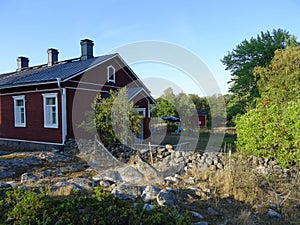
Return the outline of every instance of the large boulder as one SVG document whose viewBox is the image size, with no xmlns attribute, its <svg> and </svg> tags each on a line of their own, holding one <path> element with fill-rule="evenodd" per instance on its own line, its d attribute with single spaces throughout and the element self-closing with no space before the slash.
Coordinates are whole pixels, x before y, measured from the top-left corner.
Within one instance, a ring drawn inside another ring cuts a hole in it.
<svg viewBox="0 0 300 225">
<path fill-rule="evenodd" d="M 12 188 L 12 185 L 7 183 L 1 182 L 0 183 L 0 189 L 4 188 L 2 189 L 11 188 Z"/>
<path fill-rule="evenodd" d="M 55 195 L 62 196 L 66 196 L 71 194 L 72 192 L 77 191 L 83 191 L 84 189 L 84 188 L 76 184 L 68 182 L 62 181 L 63 182 L 58 182 L 51 186 L 50 191 Z"/>
<path fill-rule="evenodd" d="M 160 191 L 157 196 L 157 203 L 162 206 L 176 207 L 178 205 L 178 201 L 176 195 L 171 191 L 167 189 L 164 189 Z"/>
<path fill-rule="evenodd" d="M 137 198 L 141 195 L 141 191 L 140 187 L 126 183 L 121 183 L 117 185 L 116 186 L 111 192 L 112 195 L 120 199 L 125 200 L 133 200 Z"/>
<path fill-rule="evenodd" d="M 132 166 L 138 170 L 144 177 L 143 183 L 145 184 L 149 183 L 153 184 L 154 183 L 161 183 L 163 182 L 163 178 L 161 173 L 155 168 L 143 160 L 140 156 L 136 155 L 133 160 Z"/>
<path fill-rule="evenodd" d="M 25 173 L 21 175 L 21 181 L 20 181 L 22 184 L 27 183 L 34 183 L 38 181 L 39 179 L 36 175 L 29 173 Z"/>
<path fill-rule="evenodd" d="M 140 184 L 144 182 L 145 178 L 145 177 L 140 171 L 135 168 L 131 166 L 125 166 L 120 168 L 116 171 L 120 174 L 121 180 L 122 180 L 129 183 Z"/>
<path fill-rule="evenodd" d="M 153 185 L 149 185 L 145 187 L 142 192 L 141 199 L 146 203 L 150 202 L 154 200 L 156 200 L 157 196 L 160 191 L 160 188 L 157 187 Z"/>
<path fill-rule="evenodd" d="M 74 179 L 69 179 L 67 182 L 74 184 L 79 187 L 80 187 L 84 190 L 92 191 L 93 189 L 93 183 L 90 179 L 86 178 L 72 178 Z"/>
<path fill-rule="evenodd" d="M 107 170 L 103 172 L 94 176 L 93 175 L 93 179 L 95 182 L 102 181 L 108 181 L 112 183 L 116 183 L 117 182 L 122 181 L 122 179 L 118 171 L 111 170 Z"/>
</svg>

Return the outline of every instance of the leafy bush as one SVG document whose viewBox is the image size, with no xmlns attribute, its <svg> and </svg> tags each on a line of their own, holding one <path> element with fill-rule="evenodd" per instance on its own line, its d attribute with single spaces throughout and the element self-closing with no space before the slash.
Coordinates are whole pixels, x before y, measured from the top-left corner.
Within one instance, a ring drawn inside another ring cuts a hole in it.
<svg viewBox="0 0 300 225">
<path fill-rule="evenodd" d="M 123 88 L 116 91 L 110 91 L 110 98 L 105 98 L 101 97 L 101 94 L 97 95 L 97 96 L 92 106 L 92 110 L 86 113 L 86 118 L 79 126 L 89 133 L 94 134 L 98 133 L 103 144 L 107 146 L 111 143 L 125 143 L 132 142 L 136 137 L 140 131 L 140 123 L 144 120 L 137 112 L 133 102 L 128 102 L 127 88 Z"/>
<path fill-rule="evenodd" d="M 300 125 L 300 101 L 292 101 L 281 105 L 269 103 L 261 104 L 255 109 L 251 110 L 237 121 L 237 146 L 239 151 L 248 155 L 254 154 L 261 157 L 274 158 L 281 166 L 286 166 L 290 163 L 299 163 L 300 153 L 300 135 L 299 131 Z"/>
<path fill-rule="evenodd" d="M 155 207 L 150 211 L 145 210 L 141 205 L 134 207 L 127 202 L 113 198 L 109 193 L 100 188 L 96 188 L 95 193 L 91 196 L 86 195 L 74 194 L 66 198 L 51 198 L 44 193 L 39 193 L 18 189 L 0 190 L 3 200 L 0 201 L 0 224 L 28 224 L 37 225 L 41 224 L 45 225 L 50 224 L 83 224 L 120 225 L 124 224 L 129 225 L 141 224 L 145 225 L 156 224 L 172 224 L 179 225 L 190 224 L 190 219 L 187 214 L 180 215 L 178 211 L 171 208 L 163 207 Z"/>
</svg>

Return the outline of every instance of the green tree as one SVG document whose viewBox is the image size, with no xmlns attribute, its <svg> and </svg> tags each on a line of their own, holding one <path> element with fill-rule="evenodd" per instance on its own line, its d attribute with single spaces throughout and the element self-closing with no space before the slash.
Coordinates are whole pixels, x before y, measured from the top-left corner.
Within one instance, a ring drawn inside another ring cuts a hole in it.
<svg viewBox="0 0 300 225">
<path fill-rule="evenodd" d="M 260 76 L 254 76 L 253 71 L 255 67 L 260 66 L 264 67 L 268 65 L 274 56 L 275 49 L 284 49 L 288 46 L 298 45 L 295 36 L 290 35 L 286 30 L 278 29 L 271 32 L 262 32 L 255 38 L 252 37 L 249 41 L 245 40 L 238 45 L 235 49 L 227 54 L 221 61 L 231 73 L 232 78 L 229 82 L 231 85 L 229 90 L 233 95 L 228 104 L 228 119 L 230 120 L 234 119 L 237 115 L 241 115 L 245 113 L 249 110 L 255 108 L 256 104 L 256 99 L 260 97 L 260 94 L 257 86 Z"/>
<path fill-rule="evenodd" d="M 299 132 L 300 122 L 300 89 L 299 85 L 300 79 L 300 46 L 289 47 L 285 50 L 277 50 L 274 57 L 269 65 L 265 67 L 257 67 L 253 72 L 261 77 L 258 83 L 258 87 L 261 95 L 257 108 L 251 110 L 241 117 L 237 122 L 237 146 L 241 152 L 248 154 L 254 154 L 265 157 L 274 158 L 282 165 L 285 166 L 292 162 L 299 163 L 300 153 L 300 136 Z"/>
<path fill-rule="evenodd" d="M 210 119 L 216 124 L 211 124 L 212 126 L 217 127 L 226 125 L 226 110 L 225 99 L 223 95 L 213 95 L 207 97 L 209 103 L 210 109 L 210 114 L 212 118 Z"/>
<path fill-rule="evenodd" d="M 210 109 L 208 101 L 206 97 L 201 97 L 196 94 L 189 94 L 188 96 L 195 105 L 196 109 L 201 110 L 206 110 L 208 113 L 210 110 Z"/>
<path fill-rule="evenodd" d="M 258 67 L 254 70 L 254 74 L 260 77 L 258 84 L 259 91 L 262 93 L 262 99 L 265 101 L 272 101 L 273 104 L 281 104 L 286 102 L 295 100 L 295 99 L 299 98 L 300 90 L 300 52 L 300 46 L 293 46 L 295 47 L 290 47 L 285 50 L 276 50 L 274 58 L 272 60 L 270 65 L 266 67 Z"/>
<path fill-rule="evenodd" d="M 140 123 L 142 119 L 137 112 L 132 102 L 128 102 L 128 98 L 126 88 L 122 88 L 117 91 L 110 91 L 110 98 L 102 98 L 100 93 L 96 98 L 92 106 L 92 110 L 89 112 L 87 114 L 86 120 L 79 125 L 89 132 L 93 134 L 96 130 L 99 135 L 102 142 L 107 146 L 112 143 L 120 142 L 127 143 L 134 140 L 134 134 L 138 134 L 140 127 Z"/>
<path fill-rule="evenodd" d="M 161 118 L 164 116 L 171 116 L 180 117 L 181 119 L 181 123 L 184 127 L 186 129 L 192 128 L 192 122 L 191 118 L 194 114 L 196 109 L 195 105 L 189 96 L 182 92 L 176 95 L 174 93 L 172 89 L 173 88 L 167 88 L 162 96 L 157 99 L 157 106 L 152 111 L 152 117 L 156 117 Z M 171 122 L 172 123 L 168 123 L 169 130 L 173 130 L 177 128 L 177 125 Z"/>
<path fill-rule="evenodd" d="M 196 110 L 195 104 L 192 101 L 185 93 L 179 93 L 179 94 L 175 96 L 175 99 L 176 109 L 180 116 L 182 125 L 187 129 L 193 130 L 192 126 L 195 124 L 192 124 L 192 119 L 191 119 L 194 114 Z"/>
<path fill-rule="evenodd" d="M 157 117 L 162 118 L 164 116 L 178 116 L 178 114 L 175 108 L 175 106 L 163 97 L 160 97 L 156 99 L 157 103 L 157 106 L 153 106 L 155 107 L 151 112 L 151 117 Z"/>
</svg>

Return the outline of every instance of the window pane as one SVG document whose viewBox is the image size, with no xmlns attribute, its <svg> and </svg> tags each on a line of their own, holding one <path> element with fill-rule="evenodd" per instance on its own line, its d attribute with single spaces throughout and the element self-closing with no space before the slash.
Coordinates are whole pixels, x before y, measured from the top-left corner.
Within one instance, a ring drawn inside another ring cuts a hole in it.
<svg viewBox="0 0 300 225">
<path fill-rule="evenodd" d="M 108 79 L 113 81 L 114 79 L 115 81 L 115 69 L 113 67 L 109 67 L 108 70 Z"/>
<path fill-rule="evenodd" d="M 55 105 L 55 98 L 54 97 L 52 98 L 46 98 L 46 105 Z"/>
<path fill-rule="evenodd" d="M 50 106 L 46 106 L 45 111 L 46 109 L 45 116 L 46 117 L 45 120 L 46 124 L 48 125 L 52 124 L 50 122 L 51 114 L 51 110 L 50 112 L 51 108 Z"/>
<path fill-rule="evenodd" d="M 52 124 L 56 124 L 56 108 L 54 107 L 52 107 L 52 111 L 51 118 Z"/>
<path fill-rule="evenodd" d="M 16 100 L 16 106 L 24 106 L 24 102 L 23 99 L 20 99 Z"/>
</svg>

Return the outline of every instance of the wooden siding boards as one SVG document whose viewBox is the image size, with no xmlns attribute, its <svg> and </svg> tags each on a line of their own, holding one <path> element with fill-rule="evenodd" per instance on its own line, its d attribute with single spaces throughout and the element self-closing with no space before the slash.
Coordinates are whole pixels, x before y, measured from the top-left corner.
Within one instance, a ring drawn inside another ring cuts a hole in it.
<svg viewBox="0 0 300 225">
<path fill-rule="evenodd" d="M 4 138 L 11 139 L 31 141 L 38 142 L 44 142 L 55 143 L 59 144 L 62 143 L 61 114 L 61 98 L 59 96 L 58 98 L 58 128 L 44 128 L 43 100 L 42 94 L 47 93 L 58 93 L 58 97 L 60 94 L 59 91 L 46 91 L 44 92 L 35 92 L 25 93 L 26 111 L 26 127 L 15 127 L 14 122 L 14 106 L 13 95 L 7 95 L 1 96 L 2 121 L 0 127 L 0 138 Z"/>
</svg>

